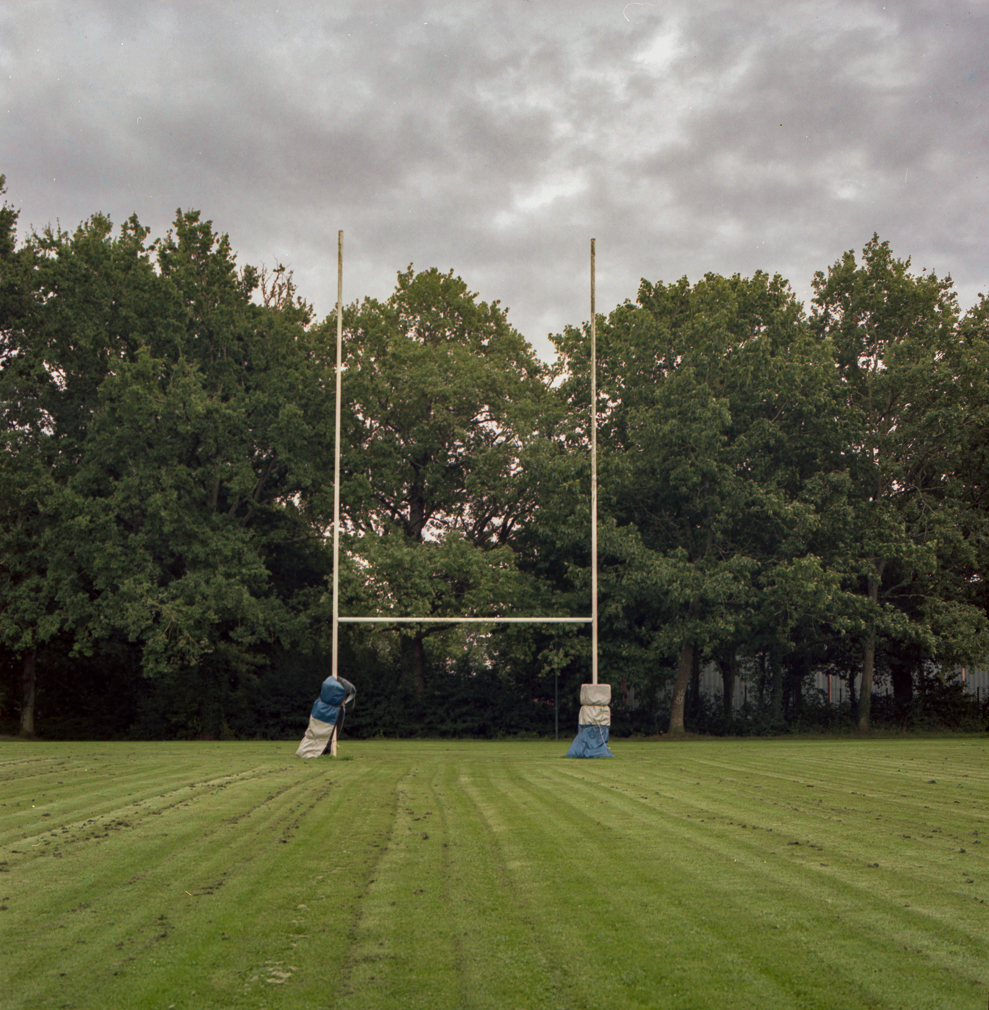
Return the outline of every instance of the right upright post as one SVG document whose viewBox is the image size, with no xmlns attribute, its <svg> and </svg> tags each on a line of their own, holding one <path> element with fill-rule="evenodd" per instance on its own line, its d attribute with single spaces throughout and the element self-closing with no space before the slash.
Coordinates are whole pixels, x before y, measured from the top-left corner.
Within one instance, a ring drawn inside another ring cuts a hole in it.
<svg viewBox="0 0 989 1010">
<path fill-rule="evenodd" d="M 578 733 L 566 756 L 578 758 L 612 757 L 608 744 L 610 729 L 610 708 L 611 692 L 609 684 L 599 684 L 598 675 L 598 558 L 597 535 L 597 471 L 596 402 L 597 398 L 596 369 L 595 241 L 592 237 L 590 248 L 591 259 L 590 266 L 591 311 L 590 334 L 590 370 L 591 520 L 592 679 L 590 684 L 582 684 L 581 689 Z"/>
<path fill-rule="evenodd" d="M 595 239 L 591 238 L 590 243 L 590 418 L 591 450 L 591 590 L 592 616 L 592 684 L 598 684 L 598 603 L 597 490 L 596 385 L 596 310 L 595 287 L 596 258 Z"/>
</svg>

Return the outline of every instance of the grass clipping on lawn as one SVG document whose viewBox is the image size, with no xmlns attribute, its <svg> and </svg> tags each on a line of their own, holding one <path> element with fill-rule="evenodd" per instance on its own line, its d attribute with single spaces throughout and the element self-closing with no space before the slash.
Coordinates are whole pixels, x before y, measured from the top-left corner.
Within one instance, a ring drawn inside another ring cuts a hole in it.
<svg viewBox="0 0 989 1010">
<path fill-rule="evenodd" d="M 0 744 L 0 1008 L 138 1008 L 518 1008 L 870 1008 L 985 1007 L 989 975 L 989 769 L 986 738 L 904 739 L 617 742 L 615 761 L 566 761 L 559 743 L 343 742 L 348 761 L 295 759 L 295 743 Z"/>
</svg>

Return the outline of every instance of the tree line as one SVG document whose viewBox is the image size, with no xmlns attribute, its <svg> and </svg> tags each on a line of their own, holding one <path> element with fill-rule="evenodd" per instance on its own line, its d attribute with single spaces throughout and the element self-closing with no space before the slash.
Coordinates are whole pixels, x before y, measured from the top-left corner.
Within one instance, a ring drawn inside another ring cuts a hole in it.
<svg viewBox="0 0 989 1010">
<path fill-rule="evenodd" d="M 917 272 L 877 237 L 815 276 L 808 310 L 779 275 L 641 283 L 637 296 L 598 320 L 600 678 L 614 684 L 616 732 L 779 730 L 834 716 L 809 687 L 816 672 L 842 677 L 854 697 L 841 717 L 865 729 L 878 718 L 908 720 L 936 695 L 970 718 L 947 674 L 986 659 L 989 302 L 961 312 L 950 278 Z M 299 733 L 330 657 L 336 315 L 318 320 L 284 268 L 238 267 L 230 242 L 196 212 L 178 212 L 170 232 L 155 240 L 134 216 L 117 229 L 98 213 L 70 233 L 50 226 L 17 242 L 17 212 L 5 202 L 0 214 L 0 720 L 23 735 L 280 736 Z M 576 616 L 590 613 L 589 322 L 553 336 L 557 360 L 542 363 L 497 302 L 482 302 L 457 275 L 408 267 L 387 300 L 367 298 L 344 307 L 341 613 L 357 616 Z M 586 628 L 569 625 L 474 625 L 438 623 L 342 626 L 339 665 L 361 692 L 349 729 L 357 735 L 490 735 L 551 732 L 556 697 L 565 734 L 575 725 L 577 685 L 588 678 L 591 645 Z M 712 707 L 695 689 L 702 663 L 721 670 L 724 703 Z M 729 700 L 740 677 L 757 686 L 748 712 L 735 713 Z M 875 689 L 891 682 L 893 703 L 874 711 Z"/>
</svg>

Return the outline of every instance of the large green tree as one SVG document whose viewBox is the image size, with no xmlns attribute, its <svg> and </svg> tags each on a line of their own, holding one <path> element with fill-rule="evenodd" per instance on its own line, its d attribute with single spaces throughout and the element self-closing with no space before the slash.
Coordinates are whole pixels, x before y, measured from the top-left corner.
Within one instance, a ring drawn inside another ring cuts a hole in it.
<svg viewBox="0 0 989 1010">
<path fill-rule="evenodd" d="M 28 651 L 46 636 L 66 635 L 77 653 L 115 636 L 130 643 L 145 674 L 173 687 L 157 693 L 172 706 L 169 722 L 177 729 L 214 735 L 222 728 L 224 697 L 263 663 L 272 648 L 311 648 L 312 622 L 330 567 L 324 543 L 323 482 L 331 471 L 332 424 L 318 335 L 282 271 L 253 299 L 260 278 L 250 266 L 238 272 L 228 240 L 191 211 L 179 214 L 168 237 L 153 244 L 135 218 L 114 235 L 108 219 L 94 216 L 73 234 L 48 230 L 27 242 L 32 259 L 32 304 L 20 328 L 9 328 L 4 384 L 7 409 L 19 411 L 19 422 L 8 426 L 2 474 L 20 519 L 4 533 L 10 543 L 31 536 L 34 549 L 7 568 L 0 626 L 7 649 Z"/>
<path fill-rule="evenodd" d="M 0 646 L 20 667 L 21 734 L 33 736 L 37 644 L 50 631 L 46 624 L 49 597 L 44 588 L 44 564 L 38 550 L 38 538 L 43 528 L 42 505 L 49 491 L 49 475 L 45 457 L 51 438 L 46 416 L 35 401 L 40 382 L 24 355 L 24 332 L 30 316 L 33 257 L 30 250 L 16 247 L 17 213 L 5 200 L 0 208 Z M 0 195 L 4 194 L 4 177 L 0 174 Z"/>
<path fill-rule="evenodd" d="M 532 606 L 532 591 L 518 571 L 513 545 L 517 532 L 535 507 L 538 490 L 525 464 L 548 424 L 545 369 L 498 303 L 481 302 L 459 277 L 431 269 L 416 274 L 411 267 L 398 275 L 397 290 L 385 301 L 367 299 L 346 309 L 343 443 L 344 511 L 349 533 L 347 546 L 359 560 L 362 584 L 354 605 L 397 616 L 498 616 Z M 439 629 L 432 625 L 414 625 L 403 646 L 417 692 L 423 692 L 426 675 L 426 637 Z"/>
<path fill-rule="evenodd" d="M 638 638 L 649 654 L 676 662 L 669 730 L 682 733 L 687 686 L 699 656 L 725 659 L 729 668 L 737 651 L 763 641 L 778 659 L 789 646 L 789 633 L 805 609 L 819 607 L 835 586 L 811 544 L 819 522 L 813 482 L 821 459 L 835 452 L 829 357 L 809 332 L 799 304 L 784 281 L 759 273 L 751 278 L 708 276 L 695 285 L 642 282 L 636 304 L 624 303 L 599 326 L 600 435 L 612 484 L 603 501 L 620 528 L 635 529 L 643 550 L 631 553 L 619 579 L 627 622 L 625 639 Z M 587 364 L 584 334 L 571 328 L 556 342 L 570 374 L 568 392 L 581 409 Z M 777 683 L 772 701 L 778 708 L 781 689 Z"/>
<path fill-rule="evenodd" d="M 832 345 L 847 430 L 845 451 L 855 513 L 848 534 L 850 588 L 860 594 L 861 681 L 857 717 L 860 728 L 869 728 L 878 647 L 884 646 L 894 656 L 905 649 L 918 660 L 931 659 L 947 664 L 983 653 L 984 620 L 959 587 L 965 580 L 966 529 L 974 533 L 982 526 L 966 503 L 957 477 L 958 446 L 973 417 L 985 414 L 976 401 L 981 387 L 971 382 L 971 362 L 959 329 L 958 307 L 951 280 L 932 273 L 911 274 L 910 261 L 894 258 L 889 245 L 875 236 L 863 249 L 860 263 L 851 251 L 814 280 L 812 328 Z"/>
<path fill-rule="evenodd" d="M 24 676 L 20 730 L 28 736 L 34 732 L 35 662 L 38 647 L 59 635 L 86 639 L 91 630 L 91 598 L 83 572 L 64 562 L 78 544 L 79 532 L 61 514 L 62 494 L 80 468 L 101 382 L 136 349 L 141 316 L 155 313 L 144 297 L 156 278 L 142 251 L 145 234 L 135 220 L 127 223 L 116 240 L 110 238 L 110 223 L 96 215 L 71 235 L 49 229 L 32 236 L 14 252 L 13 220 L 9 216 L 2 266 L 3 276 L 2 369 L 0 380 L 3 440 L 0 468 L 3 518 L 0 569 L 0 637 L 5 648 L 23 658 Z"/>
</svg>

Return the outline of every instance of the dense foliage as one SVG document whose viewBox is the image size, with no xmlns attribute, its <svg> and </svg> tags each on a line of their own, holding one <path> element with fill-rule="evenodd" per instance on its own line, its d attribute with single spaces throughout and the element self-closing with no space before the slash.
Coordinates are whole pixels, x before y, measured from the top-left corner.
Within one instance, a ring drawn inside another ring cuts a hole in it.
<svg viewBox="0 0 989 1010">
<path fill-rule="evenodd" d="M 916 273 L 877 238 L 816 276 L 809 315 L 781 277 L 716 277 L 641 285 L 637 298 L 598 320 L 601 678 L 616 685 L 615 732 L 774 732 L 793 725 L 979 723 L 977 706 L 951 683 L 950 670 L 986 660 L 989 461 L 989 303 L 960 313 L 950 279 Z M 286 271 L 238 267 L 228 241 L 196 212 L 178 212 L 171 232 L 154 242 L 135 217 L 116 230 L 98 214 L 70 233 L 50 228 L 17 241 L 17 214 L 4 203 L 0 228 L 0 718 L 25 735 L 282 736 L 298 733 L 329 662 L 335 317 L 317 322 Z M 457 276 L 408 267 L 390 298 L 345 306 L 341 593 L 346 614 L 445 618 L 589 613 L 588 324 L 558 334 L 555 366 L 542 365 L 498 304 L 481 302 Z M 590 661 L 587 630 L 565 625 L 472 625 L 440 623 L 343 626 L 339 664 L 361 693 L 347 731 L 359 736 L 545 734 L 553 730 L 558 691 L 560 725 L 569 734 Z M 821 703 L 807 685 L 821 670 L 843 679 L 853 696 L 843 712 Z M 713 703 L 696 689 L 701 667 L 720 670 L 724 697 Z M 752 683 L 752 703 L 737 712 L 730 700 L 738 682 Z M 872 693 L 886 680 L 892 699 Z"/>
</svg>

